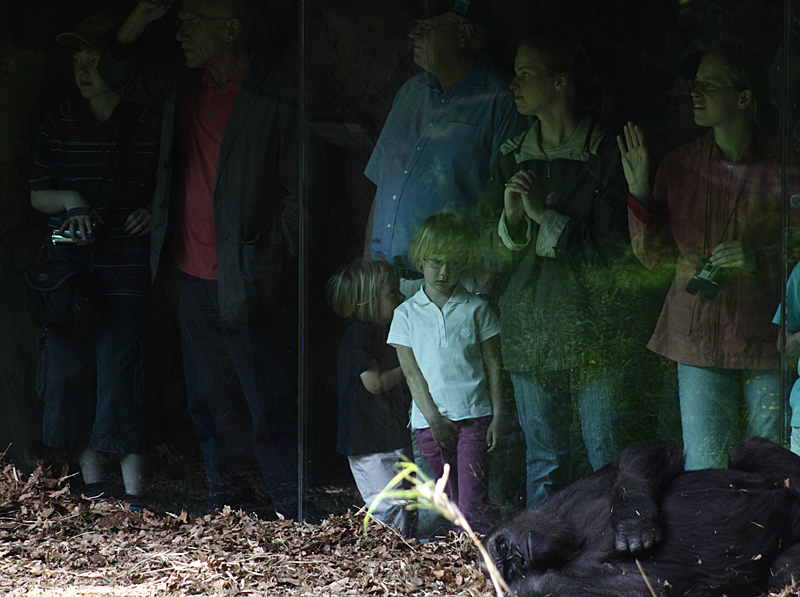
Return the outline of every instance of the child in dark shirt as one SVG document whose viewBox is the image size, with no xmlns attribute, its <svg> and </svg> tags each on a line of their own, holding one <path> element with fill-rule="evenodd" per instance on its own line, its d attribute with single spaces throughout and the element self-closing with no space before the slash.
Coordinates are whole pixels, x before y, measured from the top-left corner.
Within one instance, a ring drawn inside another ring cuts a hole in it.
<svg viewBox="0 0 800 597">
<path fill-rule="evenodd" d="M 396 474 L 394 466 L 409 447 L 408 416 L 411 401 L 394 348 L 386 344 L 387 333 L 398 301 L 397 282 L 389 264 L 383 261 L 357 260 L 332 278 L 327 287 L 329 300 L 337 314 L 352 320 L 340 347 L 338 359 L 339 389 L 339 418 L 337 451 L 347 456 L 353 476 L 364 501 L 368 507 Z M 378 519 L 403 531 L 406 536 L 410 536 L 408 514 L 403 505 L 391 500 L 382 500 L 373 514 Z"/>
</svg>

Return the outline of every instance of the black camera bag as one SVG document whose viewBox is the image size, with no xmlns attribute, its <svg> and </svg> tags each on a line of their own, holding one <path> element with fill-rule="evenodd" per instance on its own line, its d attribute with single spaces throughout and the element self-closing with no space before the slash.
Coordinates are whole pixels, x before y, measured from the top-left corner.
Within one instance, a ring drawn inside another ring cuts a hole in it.
<svg viewBox="0 0 800 597">
<path fill-rule="evenodd" d="M 89 270 L 88 266 L 65 260 L 44 258 L 25 271 L 24 275 L 27 286 L 28 307 L 30 315 L 37 324 L 73 326 L 89 325 L 94 319 L 95 306 L 90 295 L 87 275 Z"/>
</svg>

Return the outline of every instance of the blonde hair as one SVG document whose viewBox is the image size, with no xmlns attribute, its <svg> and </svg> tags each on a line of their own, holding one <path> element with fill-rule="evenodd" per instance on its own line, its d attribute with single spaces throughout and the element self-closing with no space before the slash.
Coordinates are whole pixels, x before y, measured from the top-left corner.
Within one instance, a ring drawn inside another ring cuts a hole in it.
<svg viewBox="0 0 800 597">
<path fill-rule="evenodd" d="M 378 294 L 382 286 L 387 282 L 396 285 L 396 277 L 390 264 L 384 261 L 370 261 L 363 259 L 358 259 L 348 265 L 330 279 L 326 286 L 326 293 L 328 300 L 336 314 L 349 319 L 353 319 L 365 322 L 379 322 Z"/>
<path fill-rule="evenodd" d="M 456 213 L 437 213 L 425 219 L 419 226 L 412 237 L 408 251 L 410 261 L 418 271 L 423 271 L 423 259 L 440 259 L 446 261 L 452 261 L 456 259 L 466 262 L 465 271 L 470 272 L 474 270 L 478 262 L 478 244 L 476 234 L 464 217 Z"/>
</svg>

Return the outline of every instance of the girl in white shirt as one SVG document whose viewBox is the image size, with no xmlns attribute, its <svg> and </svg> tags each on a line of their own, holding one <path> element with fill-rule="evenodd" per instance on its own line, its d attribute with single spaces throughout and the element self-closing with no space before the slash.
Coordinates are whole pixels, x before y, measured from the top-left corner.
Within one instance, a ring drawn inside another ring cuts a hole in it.
<svg viewBox="0 0 800 597">
<path fill-rule="evenodd" d="M 464 218 L 456 214 L 439 213 L 425 219 L 414 234 L 409 247 L 409 256 L 414 266 L 422 272 L 425 282 L 421 289 L 396 309 L 387 342 L 395 347 L 412 395 L 411 427 L 415 432 L 420 454 L 424 457 L 437 477 L 442 475 L 445 462 L 451 469 L 447 484 L 448 496 L 460 509 L 474 530 L 485 534 L 499 518 L 499 509 L 490 503 L 488 493 L 488 454 L 498 447 L 501 413 L 501 363 L 498 319 L 484 299 L 465 290 L 459 281 L 462 274 L 478 264 L 477 238 Z"/>
</svg>

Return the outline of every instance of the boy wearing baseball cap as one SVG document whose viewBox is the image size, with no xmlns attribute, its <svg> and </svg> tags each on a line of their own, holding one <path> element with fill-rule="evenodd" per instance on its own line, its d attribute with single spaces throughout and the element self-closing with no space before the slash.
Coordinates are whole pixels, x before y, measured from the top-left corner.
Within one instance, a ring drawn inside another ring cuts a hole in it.
<svg viewBox="0 0 800 597">
<path fill-rule="evenodd" d="M 103 469 L 104 453 L 114 454 L 120 462 L 127 499 L 133 510 L 144 507 L 143 473 L 147 448 L 144 412 L 145 399 L 144 330 L 149 305 L 150 285 L 148 262 L 150 217 L 149 206 L 153 191 L 158 143 L 158 119 L 153 109 L 128 102 L 110 90 L 97 73 L 97 65 L 104 48 L 103 35 L 120 20 L 112 14 L 92 14 L 75 30 L 59 34 L 56 40 L 72 49 L 73 72 L 80 97 L 66 100 L 44 119 L 36 136 L 30 181 L 32 207 L 51 216 L 41 254 L 80 265 L 87 270 L 86 285 L 94 305 L 92 319 L 79 325 L 45 323 L 37 376 L 37 391 L 44 403 L 43 440 L 47 446 L 75 448 L 85 487 L 84 495 L 95 498 L 108 496 Z M 66 242 L 52 243 L 53 233 Z"/>
</svg>

